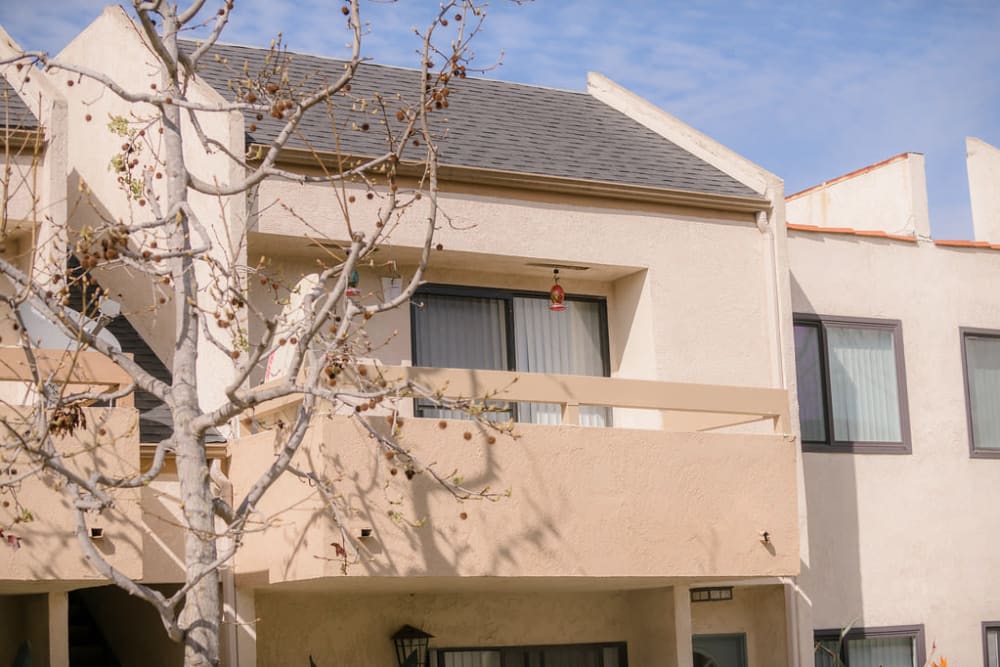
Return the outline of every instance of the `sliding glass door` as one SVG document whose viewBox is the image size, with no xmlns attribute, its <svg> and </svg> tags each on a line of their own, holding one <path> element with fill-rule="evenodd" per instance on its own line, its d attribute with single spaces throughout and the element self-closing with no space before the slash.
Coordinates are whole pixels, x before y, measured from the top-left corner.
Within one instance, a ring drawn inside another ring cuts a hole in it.
<svg viewBox="0 0 1000 667">
<path fill-rule="evenodd" d="M 568 298 L 566 311 L 550 312 L 548 295 L 528 293 L 443 286 L 430 286 L 413 297 L 413 363 L 418 366 L 606 376 L 609 371 L 606 306 L 602 298 Z M 530 423 L 559 424 L 561 417 L 559 404 L 522 403 L 511 407 L 517 420 Z M 591 426 L 610 426 L 610 410 L 601 407 L 581 406 L 580 413 L 581 424 Z M 457 418 L 459 414 L 420 406 L 421 416 Z"/>
</svg>

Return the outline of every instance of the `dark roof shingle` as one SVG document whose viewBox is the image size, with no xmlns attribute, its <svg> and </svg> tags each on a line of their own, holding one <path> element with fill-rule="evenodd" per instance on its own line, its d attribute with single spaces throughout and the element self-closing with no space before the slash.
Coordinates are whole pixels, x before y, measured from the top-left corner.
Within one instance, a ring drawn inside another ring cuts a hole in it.
<svg viewBox="0 0 1000 667">
<path fill-rule="evenodd" d="M 16 90 L 5 77 L 0 76 L 0 127 L 15 129 L 33 130 L 38 128 L 38 121 L 36 116 L 24 102 Z"/>
<path fill-rule="evenodd" d="M 438 143 L 441 164 L 710 194 L 758 197 L 757 192 L 589 94 L 479 78 L 453 79 L 449 107 L 432 114 L 442 135 Z M 288 146 L 336 153 L 338 139 L 342 154 L 372 156 L 385 152 L 385 133 L 377 131 L 379 117 L 351 110 L 351 98 L 339 97 L 334 100 L 334 115 L 340 136 L 335 139 L 326 107 L 314 108 L 300 123 L 302 137 L 293 137 Z M 267 49 L 217 44 L 201 62 L 199 74 L 227 99 L 233 98 L 230 82 L 241 77 L 245 63 L 251 73 L 264 70 Z M 352 84 L 351 95 L 369 98 L 379 92 L 387 100 L 416 98 L 419 87 L 419 71 L 364 62 Z M 313 85 L 334 80 L 343 72 L 344 61 L 307 55 L 289 53 L 288 71 L 291 84 L 312 80 Z M 266 115 L 261 121 L 248 114 L 247 122 L 257 126 L 250 139 L 264 144 L 276 136 L 283 123 Z M 366 132 L 355 129 L 364 121 L 373 128 Z M 389 103 L 390 116 L 402 105 Z"/>
</svg>

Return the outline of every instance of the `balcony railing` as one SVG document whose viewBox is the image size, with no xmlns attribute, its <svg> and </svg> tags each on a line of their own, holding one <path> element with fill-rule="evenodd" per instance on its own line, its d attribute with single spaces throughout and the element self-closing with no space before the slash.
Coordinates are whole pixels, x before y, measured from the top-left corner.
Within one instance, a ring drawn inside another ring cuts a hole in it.
<svg viewBox="0 0 1000 667">
<path fill-rule="evenodd" d="M 62 385 L 72 392 L 91 390 L 108 392 L 119 390 L 131 384 L 132 378 L 109 358 L 97 352 L 89 351 L 34 349 L 31 354 L 40 380 Z M 31 365 L 31 359 L 22 347 L 0 347 L 0 382 L 15 383 L 34 383 Z M 133 407 L 133 394 L 116 400 L 116 407 Z"/>
<path fill-rule="evenodd" d="M 354 423 L 352 408 L 318 409 L 297 456 L 301 466 L 331 480 L 351 508 L 345 529 L 352 535 L 365 535 L 359 573 L 375 576 L 508 577 L 613 577 L 710 578 L 796 575 L 799 561 L 795 439 L 788 433 L 788 394 L 785 390 L 609 378 L 454 369 L 387 367 L 370 362 L 364 374 L 367 380 L 412 381 L 442 396 L 476 401 L 544 403 L 562 405 L 563 423 L 575 424 L 581 406 L 615 407 L 616 429 L 520 423 L 506 439 L 469 424 L 418 418 L 399 421 L 398 442 L 425 466 L 456 474 L 469 489 L 508 489 L 511 496 L 496 503 L 463 503 L 460 510 L 430 474 L 399 475 L 365 427 Z M 258 509 L 262 516 L 282 516 L 282 521 L 246 537 L 236 571 L 266 575 L 271 583 L 340 577 L 343 534 L 328 518 L 329 498 L 295 478 L 280 479 Z M 274 460 L 279 422 L 292 423 L 302 397 L 293 395 L 259 405 L 233 449 L 229 475 L 237 492 L 249 488 Z M 384 433 L 391 432 L 380 406 L 364 413 L 370 427 Z M 347 370 L 337 377 L 337 388 L 349 385 Z M 630 420 L 655 428 L 630 428 Z M 716 429 L 756 421 L 741 429 Z"/>
<path fill-rule="evenodd" d="M 754 422 L 770 422 L 773 433 L 782 434 L 789 431 L 787 391 L 783 389 L 671 382 L 601 377 L 466 369 L 382 366 L 372 363 L 387 381 L 411 381 L 451 399 L 463 399 L 556 404 L 562 407 L 562 424 L 579 425 L 580 406 L 588 406 L 661 411 L 663 431 L 705 431 Z M 301 396 L 290 396 L 262 404 L 242 422 L 251 432 L 267 427 L 279 412 L 287 412 L 301 401 Z"/>
</svg>

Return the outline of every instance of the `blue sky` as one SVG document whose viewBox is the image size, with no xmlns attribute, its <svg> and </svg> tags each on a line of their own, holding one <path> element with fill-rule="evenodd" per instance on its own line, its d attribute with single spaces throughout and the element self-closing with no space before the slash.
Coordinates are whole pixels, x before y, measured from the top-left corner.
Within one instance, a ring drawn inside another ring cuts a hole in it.
<svg viewBox="0 0 1000 667">
<path fill-rule="evenodd" d="M 920 2 L 902 0 L 765 2 L 761 1 L 541 0 L 523 5 L 493 0 L 484 32 L 476 40 L 477 61 L 487 66 L 502 57 L 502 65 L 488 75 L 502 79 L 575 90 L 585 90 L 587 71 L 599 71 L 785 179 L 787 194 L 908 150 L 926 154 L 932 232 L 936 238 L 971 238 L 964 140 L 969 135 L 1000 146 L 1000 4 L 997 0 Z M 326 55 L 343 54 L 341 3 L 330 0 L 236 0 L 236 11 L 225 41 L 264 45 L 281 29 L 291 49 Z M 49 0 L 45 2 L 5 2 L 0 5 L 0 23 L 25 47 L 57 51 L 98 14 L 104 3 L 97 0 Z M 433 0 L 401 0 L 397 3 L 370 2 L 363 5 L 371 24 L 364 51 L 378 62 L 412 66 L 417 43 L 410 28 L 424 24 L 438 4 Z"/>
</svg>

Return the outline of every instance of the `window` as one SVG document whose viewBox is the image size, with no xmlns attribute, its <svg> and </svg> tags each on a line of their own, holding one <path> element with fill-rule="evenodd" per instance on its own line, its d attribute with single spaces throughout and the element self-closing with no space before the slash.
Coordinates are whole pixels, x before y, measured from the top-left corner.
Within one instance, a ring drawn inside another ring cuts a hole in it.
<svg viewBox="0 0 1000 667">
<path fill-rule="evenodd" d="M 804 450 L 818 452 L 909 453 L 910 449 L 901 328 L 900 321 L 839 318 L 801 314 L 794 317 L 794 328 L 800 424 Z"/>
<path fill-rule="evenodd" d="M 413 299 L 412 320 L 414 366 L 520 371 L 524 372 L 608 376 L 610 370 L 608 348 L 606 303 L 600 298 L 566 297 L 567 309 L 562 312 L 550 312 L 548 294 L 542 294 L 437 285 L 423 287 Z M 512 415 L 521 423 L 558 424 L 561 420 L 560 405 L 522 403 L 511 407 Z M 610 410 L 601 407 L 580 406 L 580 424 L 588 426 L 610 426 Z M 461 418 L 461 414 L 417 404 L 418 415 L 426 417 Z"/>
<path fill-rule="evenodd" d="M 961 332 L 967 408 L 971 456 L 976 457 L 989 457 L 1000 458 L 1000 389 L 1000 332 L 963 328 Z"/>
<path fill-rule="evenodd" d="M 432 658 L 431 663 L 441 667 L 627 667 L 627 652 L 625 643 L 606 643 L 604 644 L 581 644 L 545 646 L 482 648 L 445 648 L 436 650 L 436 664 Z"/>
<path fill-rule="evenodd" d="M 984 667 L 1000 667 L 1000 622 L 988 622 L 983 623 L 984 643 Z"/>
<path fill-rule="evenodd" d="M 816 631 L 815 636 L 816 645 L 815 662 L 816 667 L 906 667 L 922 667 L 925 663 L 924 631 L 922 625 L 875 628 L 851 628 L 841 640 L 841 630 L 824 630 Z"/>
</svg>

